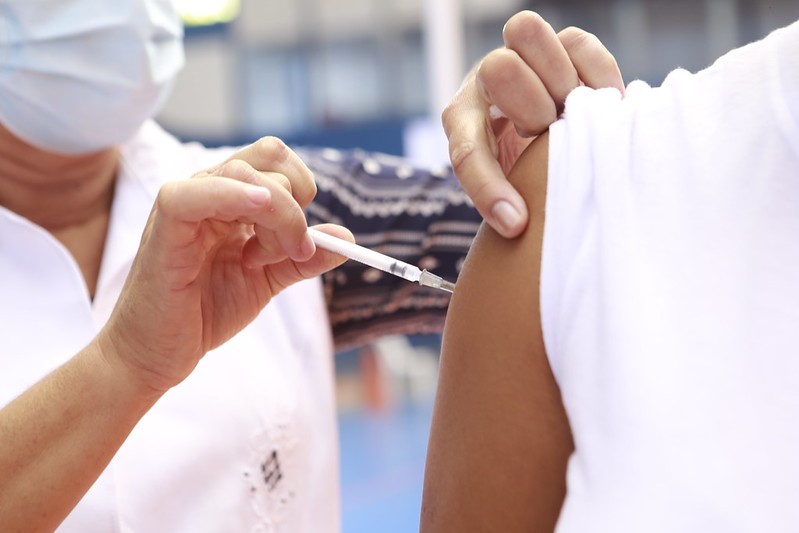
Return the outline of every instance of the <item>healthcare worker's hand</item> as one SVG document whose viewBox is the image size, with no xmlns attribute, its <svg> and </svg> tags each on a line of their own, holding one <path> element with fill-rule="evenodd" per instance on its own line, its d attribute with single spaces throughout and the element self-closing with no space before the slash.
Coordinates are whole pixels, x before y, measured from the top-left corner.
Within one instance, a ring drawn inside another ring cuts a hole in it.
<svg viewBox="0 0 799 533">
<path fill-rule="evenodd" d="M 496 230 L 505 237 L 516 237 L 526 228 L 528 215 L 524 201 L 505 178 L 528 144 L 555 121 L 562 110 L 567 94 L 582 83 L 594 88 L 614 87 L 624 92 L 624 83 L 615 59 L 595 36 L 573 26 L 556 34 L 552 27 L 535 12 L 523 11 L 513 16 L 502 31 L 505 47 L 491 52 L 468 74 L 460 89 L 443 112 L 442 120 L 449 143 L 450 156 L 455 174 L 483 217 Z"/>
<path fill-rule="evenodd" d="M 191 179 L 169 183 L 161 189 L 143 234 L 141 245 L 117 305 L 98 341 L 105 356 L 136 385 L 156 393 L 165 391 L 187 377 L 205 353 L 226 341 L 251 322 L 269 301 L 282 290 L 299 281 L 317 276 L 337 266 L 346 259 L 316 248 L 308 235 L 303 209 L 317 193 L 313 175 L 297 155 L 278 139 L 264 138 L 239 152 L 219 166 L 200 173 Z M 348 229 L 325 224 L 319 229 L 350 241 L 354 240 Z"/>
</svg>

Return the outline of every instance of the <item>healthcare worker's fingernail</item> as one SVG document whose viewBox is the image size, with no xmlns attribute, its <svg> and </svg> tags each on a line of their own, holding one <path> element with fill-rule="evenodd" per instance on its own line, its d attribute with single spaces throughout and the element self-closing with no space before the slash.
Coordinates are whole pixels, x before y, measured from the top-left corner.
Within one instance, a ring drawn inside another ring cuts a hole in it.
<svg viewBox="0 0 799 533">
<path fill-rule="evenodd" d="M 246 195 L 251 204 L 255 206 L 263 206 L 268 202 L 270 198 L 270 194 L 269 190 L 265 188 L 252 185 L 248 185 L 245 190 Z"/>
<path fill-rule="evenodd" d="M 494 219 L 500 227 L 498 228 L 503 235 L 507 236 L 515 232 L 523 222 L 522 216 L 516 208 L 509 202 L 505 200 L 500 200 L 494 204 L 491 213 Z"/>
<path fill-rule="evenodd" d="M 315 254 L 316 248 L 315 244 L 311 238 L 309 234 L 306 234 L 300 248 L 301 254 L 303 258 L 309 258 Z"/>
</svg>

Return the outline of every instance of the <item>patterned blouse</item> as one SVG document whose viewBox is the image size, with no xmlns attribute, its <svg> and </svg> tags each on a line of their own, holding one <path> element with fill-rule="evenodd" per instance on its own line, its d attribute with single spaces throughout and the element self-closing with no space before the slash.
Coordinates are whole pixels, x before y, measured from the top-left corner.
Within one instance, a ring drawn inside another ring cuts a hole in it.
<svg viewBox="0 0 799 533">
<path fill-rule="evenodd" d="M 334 223 L 350 228 L 358 244 L 428 270 L 450 281 L 456 281 L 464 259 L 482 220 L 455 178 L 450 167 L 428 170 L 417 169 L 401 158 L 355 150 L 351 151 L 311 148 L 294 148 L 315 174 L 318 194 L 306 212 L 309 224 Z M 441 333 L 450 296 L 444 291 L 421 286 L 350 260 L 323 277 L 336 349 L 341 350 L 365 344 L 385 335 Z"/>
</svg>

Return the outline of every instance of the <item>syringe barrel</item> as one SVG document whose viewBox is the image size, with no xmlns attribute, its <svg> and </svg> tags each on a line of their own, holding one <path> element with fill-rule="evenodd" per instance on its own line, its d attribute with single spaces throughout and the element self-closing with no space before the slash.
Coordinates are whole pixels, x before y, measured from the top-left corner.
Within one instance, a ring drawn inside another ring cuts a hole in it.
<svg viewBox="0 0 799 533">
<path fill-rule="evenodd" d="M 398 260 L 375 251 L 321 232 L 313 228 L 309 228 L 308 232 L 317 246 L 349 258 L 372 267 L 397 276 L 416 283 L 421 277 L 421 270 L 415 266 Z"/>
</svg>

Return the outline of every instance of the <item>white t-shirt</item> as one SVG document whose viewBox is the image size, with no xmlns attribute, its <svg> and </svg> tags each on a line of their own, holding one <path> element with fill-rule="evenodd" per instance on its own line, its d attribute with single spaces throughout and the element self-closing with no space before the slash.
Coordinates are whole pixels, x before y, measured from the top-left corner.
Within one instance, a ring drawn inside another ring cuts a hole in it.
<svg viewBox="0 0 799 533">
<path fill-rule="evenodd" d="M 332 345 L 329 322 L 319 279 L 293 285 L 273 300 L 254 322 L 228 343 L 208 354 L 185 381 L 165 395 L 142 419 L 99 479 L 58 530 L 63 533 L 118 532 L 334 532 L 340 530 L 338 452 L 333 390 Z M 85 346 L 107 321 L 137 249 L 145 223 L 161 183 L 186 177 L 223 159 L 229 152 L 181 144 L 150 121 L 122 151 L 122 162 L 95 299 L 90 301 L 80 270 L 64 247 L 41 228 L 0 207 L 0 405 L 4 405 Z"/>
<path fill-rule="evenodd" d="M 558 532 L 766 532 L 799 531 L 799 22 L 760 41 L 732 52 L 701 73 L 673 72 L 659 89 L 633 82 L 622 101 L 618 91 L 578 89 L 567 100 L 565 119 L 552 126 L 541 282 L 542 324 L 547 351 L 574 433 L 575 451 L 568 466 L 567 495 L 558 526 Z"/>
</svg>

